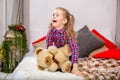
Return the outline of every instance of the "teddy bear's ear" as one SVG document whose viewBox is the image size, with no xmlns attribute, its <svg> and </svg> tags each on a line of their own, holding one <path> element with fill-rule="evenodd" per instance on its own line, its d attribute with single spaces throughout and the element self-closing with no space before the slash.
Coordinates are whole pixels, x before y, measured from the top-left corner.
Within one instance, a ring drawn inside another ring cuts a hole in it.
<svg viewBox="0 0 120 80">
<path fill-rule="evenodd" d="M 40 52 L 44 49 L 40 47 L 37 47 L 35 50 L 35 52 L 38 56 L 39 52 Z"/>
<path fill-rule="evenodd" d="M 46 69 L 38 65 L 38 69 L 42 70 Z"/>
</svg>

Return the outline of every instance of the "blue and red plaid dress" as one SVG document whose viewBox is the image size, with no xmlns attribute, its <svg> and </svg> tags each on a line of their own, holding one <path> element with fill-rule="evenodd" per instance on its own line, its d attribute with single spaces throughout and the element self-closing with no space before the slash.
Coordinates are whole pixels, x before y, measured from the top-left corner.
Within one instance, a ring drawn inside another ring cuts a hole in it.
<svg viewBox="0 0 120 80">
<path fill-rule="evenodd" d="M 66 43 L 66 39 L 65 41 L 66 37 L 65 39 L 66 33 L 66 29 L 64 28 L 60 30 L 58 30 L 53 27 L 47 34 L 46 45 L 47 43 L 47 48 L 52 45 L 54 45 L 58 48 L 64 46 Z M 76 40 L 70 37 L 69 37 L 67 41 L 67 43 L 69 43 L 72 50 L 72 54 L 71 59 L 72 63 L 77 63 L 78 62 L 78 58 L 79 52 L 78 54 L 79 49 L 77 45 Z"/>
</svg>

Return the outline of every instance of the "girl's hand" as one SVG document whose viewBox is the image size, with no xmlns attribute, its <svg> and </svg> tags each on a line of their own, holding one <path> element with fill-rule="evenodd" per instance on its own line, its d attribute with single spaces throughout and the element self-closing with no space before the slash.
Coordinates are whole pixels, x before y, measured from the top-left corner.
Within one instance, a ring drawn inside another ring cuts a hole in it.
<svg viewBox="0 0 120 80">
<path fill-rule="evenodd" d="M 75 63 L 73 65 L 72 73 L 78 76 L 82 76 L 82 74 L 78 69 L 78 65 L 79 64 Z"/>
</svg>

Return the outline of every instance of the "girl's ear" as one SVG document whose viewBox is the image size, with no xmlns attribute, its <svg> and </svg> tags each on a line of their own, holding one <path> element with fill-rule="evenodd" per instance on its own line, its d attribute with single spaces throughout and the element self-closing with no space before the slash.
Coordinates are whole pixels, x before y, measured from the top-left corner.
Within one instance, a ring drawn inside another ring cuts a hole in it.
<svg viewBox="0 0 120 80">
<path fill-rule="evenodd" d="M 64 19 L 63 22 L 65 25 L 67 23 L 67 19 Z"/>
</svg>

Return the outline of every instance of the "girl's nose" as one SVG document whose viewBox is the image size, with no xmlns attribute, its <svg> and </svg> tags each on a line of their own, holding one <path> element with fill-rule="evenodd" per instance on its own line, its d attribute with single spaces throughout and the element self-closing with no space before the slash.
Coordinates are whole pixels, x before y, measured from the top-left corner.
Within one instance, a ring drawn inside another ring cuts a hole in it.
<svg viewBox="0 0 120 80">
<path fill-rule="evenodd" d="M 57 17 L 55 16 L 54 14 L 53 18 Z"/>
</svg>

